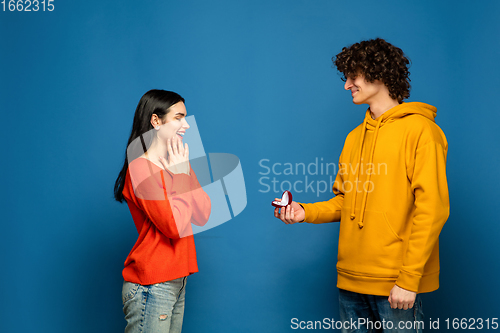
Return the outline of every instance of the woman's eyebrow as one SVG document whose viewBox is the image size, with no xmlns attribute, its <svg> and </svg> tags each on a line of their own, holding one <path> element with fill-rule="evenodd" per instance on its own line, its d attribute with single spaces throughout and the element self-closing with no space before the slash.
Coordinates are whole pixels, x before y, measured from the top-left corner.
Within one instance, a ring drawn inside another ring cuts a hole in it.
<svg viewBox="0 0 500 333">
<path fill-rule="evenodd" d="M 176 116 L 178 115 L 185 116 L 185 113 L 179 112 L 174 115 Z"/>
</svg>

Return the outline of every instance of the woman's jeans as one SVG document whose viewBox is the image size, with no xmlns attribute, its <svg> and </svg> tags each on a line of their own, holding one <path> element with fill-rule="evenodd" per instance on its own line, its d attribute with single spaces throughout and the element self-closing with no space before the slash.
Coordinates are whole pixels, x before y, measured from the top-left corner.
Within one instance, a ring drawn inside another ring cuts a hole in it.
<svg viewBox="0 0 500 333">
<path fill-rule="evenodd" d="M 166 332 L 181 332 L 184 312 L 185 300 L 185 294 L 186 276 L 178 279 L 151 285 L 142 285 L 125 281 L 124 280 L 122 292 L 123 309 L 127 323 L 124 333 L 148 332 L 146 333 Z"/>
<path fill-rule="evenodd" d="M 340 319 L 345 324 L 342 328 L 343 333 L 360 332 L 396 332 L 400 333 L 404 332 L 419 333 L 423 331 L 423 317 L 421 297 L 417 294 L 413 308 L 408 310 L 398 309 L 391 309 L 387 296 L 366 295 L 339 289 L 340 313 Z"/>
</svg>

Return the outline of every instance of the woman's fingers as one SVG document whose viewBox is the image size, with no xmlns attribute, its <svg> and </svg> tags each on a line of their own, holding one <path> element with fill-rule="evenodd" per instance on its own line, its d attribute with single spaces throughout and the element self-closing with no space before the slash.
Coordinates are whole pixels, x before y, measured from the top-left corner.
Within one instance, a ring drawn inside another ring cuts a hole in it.
<svg viewBox="0 0 500 333">
<path fill-rule="evenodd" d="M 171 139 L 168 139 L 167 142 L 167 151 L 170 157 L 173 155 L 173 151 Z"/>
<path fill-rule="evenodd" d="M 174 154 L 177 155 L 179 153 L 178 144 L 178 143 L 175 137 L 174 137 L 171 142 L 172 144 L 172 149 Z"/>
<path fill-rule="evenodd" d="M 175 137 L 171 139 L 168 139 L 167 144 L 168 152 L 175 155 L 179 155 L 187 160 L 188 160 L 189 156 L 189 148 L 187 143 L 183 144 L 182 140 L 179 139 Z M 172 152 L 169 151 L 171 150 Z"/>
<path fill-rule="evenodd" d="M 161 163 L 166 170 L 168 166 L 168 164 L 164 157 L 162 156 L 159 157 Z"/>
<path fill-rule="evenodd" d="M 173 140 L 173 146 L 174 150 L 178 153 L 180 153 L 179 139 L 175 136 L 174 136 L 172 140 Z"/>
<path fill-rule="evenodd" d="M 187 144 L 183 144 L 181 140 L 176 137 L 172 137 L 174 138 L 167 139 L 167 157 L 162 163 L 164 167 L 174 173 L 185 173 L 189 175 L 189 148 Z"/>
<path fill-rule="evenodd" d="M 184 155 L 184 147 L 183 143 L 181 139 L 177 139 L 178 150 L 181 155 Z"/>
<path fill-rule="evenodd" d="M 189 161 L 189 148 L 187 143 L 185 143 L 184 146 L 184 155 L 187 161 L 188 159 Z"/>
</svg>

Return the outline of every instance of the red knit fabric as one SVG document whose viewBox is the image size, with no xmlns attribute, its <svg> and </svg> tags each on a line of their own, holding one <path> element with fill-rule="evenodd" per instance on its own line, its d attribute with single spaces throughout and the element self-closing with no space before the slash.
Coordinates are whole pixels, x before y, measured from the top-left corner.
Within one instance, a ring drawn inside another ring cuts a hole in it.
<svg viewBox="0 0 500 333">
<path fill-rule="evenodd" d="M 210 214 L 211 206 L 210 199 L 201 187 L 192 169 L 190 175 L 182 174 L 173 174 L 162 169 L 145 158 L 137 158 L 129 164 L 124 186 L 123 195 L 126 200 L 139 235 L 137 241 L 126 259 L 122 274 L 125 281 L 147 285 L 163 282 L 190 275 L 198 271 L 194 239 L 192 232 L 191 223 L 201 226 L 207 222 Z"/>
</svg>

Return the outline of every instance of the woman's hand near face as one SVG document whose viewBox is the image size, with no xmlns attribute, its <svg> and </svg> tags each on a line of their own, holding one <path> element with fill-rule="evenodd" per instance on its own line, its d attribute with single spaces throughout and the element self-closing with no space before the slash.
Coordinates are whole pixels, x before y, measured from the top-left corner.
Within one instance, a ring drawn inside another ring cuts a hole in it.
<svg viewBox="0 0 500 333">
<path fill-rule="evenodd" d="M 166 159 L 160 156 L 160 161 L 164 167 L 166 169 L 175 174 L 185 173 L 185 174 L 189 175 L 190 168 L 189 159 L 189 148 L 187 143 L 183 145 L 182 141 L 176 137 L 167 140 L 167 150 L 168 154 Z"/>
</svg>

